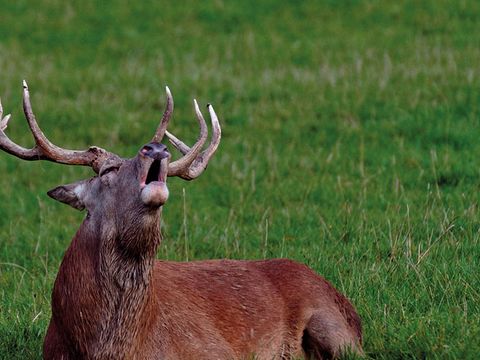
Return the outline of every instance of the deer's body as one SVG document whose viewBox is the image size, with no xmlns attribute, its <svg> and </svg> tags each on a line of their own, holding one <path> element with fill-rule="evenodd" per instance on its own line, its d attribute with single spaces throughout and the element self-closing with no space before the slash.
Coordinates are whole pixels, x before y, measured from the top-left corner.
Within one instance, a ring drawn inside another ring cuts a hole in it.
<svg viewBox="0 0 480 360">
<path fill-rule="evenodd" d="M 288 358 L 302 355 L 310 331 L 324 332 L 325 342 L 319 352 L 339 351 L 339 345 L 355 347 L 361 335 L 360 321 L 350 303 L 327 282 L 304 265 L 285 259 L 258 261 L 217 260 L 192 262 L 173 262 L 142 259 L 141 266 L 132 259 L 117 258 L 114 272 L 109 272 L 105 261 L 111 261 L 106 253 L 96 247 L 95 234 L 84 235 L 88 225 L 84 224 L 67 251 L 56 280 L 52 300 L 52 319 L 45 342 L 44 357 L 48 359 L 60 359 L 60 353 L 66 359 L 103 359 L 114 358 L 137 359 L 233 359 L 253 357 L 260 359 Z"/>
<path fill-rule="evenodd" d="M 168 197 L 167 176 L 178 176 L 189 180 L 198 176 L 205 168 L 220 140 L 220 128 L 214 110 L 209 106 L 213 129 L 212 141 L 204 151 L 200 152 L 207 136 L 207 127 L 195 102 L 202 135 L 191 149 L 165 130 L 173 108 L 173 101 L 168 90 L 167 109 L 152 141 L 143 147 L 133 159 L 123 159 L 102 149 L 93 147 L 86 151 L 72 151 L 59 148 L 49 142 L 38 127 L 30 105 L 28 89 L 24 83 L 24 110 L 36 142 L 34 149 L 25 149 L 12 142 L 4 133 L 9 117 L 2 118 L 2 109 L 0 105 L 0 147 L 10 153 L 27 160 L 43 159 L 62 163 L 91 166 L 98 176 L 72 184 L 57 187 L 47 193 L 53 198 L 80 210 L 86 209 L 88 214 L 66 252 L 56 279 L 52 296 L 52 317 L 44 343 L 44 359 L 290 359 L 304 355 L 308 358 L 320 359 L 339 356 L 348 349 L 361 354 L 361 328 L 360 319 L 349 301 L 326 281 L 304 265 L 285 259 L 258 261 L 215 260 L 195 262 L 168 262 L 154 260 L 160 240 L 160 212 Z M 171 163 L 166 146 L 160 143 L 165 133 L 184 157 Z"/>
</svg>

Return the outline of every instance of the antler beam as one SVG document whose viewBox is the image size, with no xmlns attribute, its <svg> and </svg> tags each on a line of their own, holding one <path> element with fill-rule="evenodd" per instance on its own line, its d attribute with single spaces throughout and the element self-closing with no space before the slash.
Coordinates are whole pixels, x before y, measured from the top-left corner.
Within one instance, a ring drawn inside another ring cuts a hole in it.
<svg viewBox="0 0 480 360">
<path fill-rule="evenodd" d="M 115 155 L 101 148 L 93 146 L 84 151 L 70 150 L 61 148 L 55 145 L 48 140 L 39 127 L 32 109 L 27 82 L 23 80 L 23 107 L 25 116 L 35 141 L 35 145 L 31 150 L 18 145 L 9 139 L 5 132 L 11 116 L 8 115 L 3 118 L 3 109 L 0 102 L 0 148 L 15 156 L 25 160 L 46 160 L 58 163 L 74 165 L 80 165 L 92 167 L 94 171 L 98 173 L 102 163 L 107 157 Z"/>
</svg>

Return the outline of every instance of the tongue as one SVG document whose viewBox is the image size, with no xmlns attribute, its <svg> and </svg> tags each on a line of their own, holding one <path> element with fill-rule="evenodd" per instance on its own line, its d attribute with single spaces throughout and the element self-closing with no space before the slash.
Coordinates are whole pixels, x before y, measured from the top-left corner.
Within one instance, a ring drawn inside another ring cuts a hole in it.
<svg viewBox="0 0 480 360">
<path fill-rule="evenodd" d="M 141 194 L 141 199 L 144 204 L 148 206 L 154 207 L 158 207 L 162 205 L 168 200 L 169 192 L 165 182 L 159 181 L 153 181 L 148 184 L 142 189 Z"/>
</svg>

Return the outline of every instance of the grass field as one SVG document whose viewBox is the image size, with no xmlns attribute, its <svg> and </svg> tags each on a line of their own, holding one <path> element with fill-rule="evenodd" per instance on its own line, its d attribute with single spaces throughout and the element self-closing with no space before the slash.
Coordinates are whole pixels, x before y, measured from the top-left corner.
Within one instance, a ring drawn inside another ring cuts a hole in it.
<svg viewBox="0 0 480 360">
<path fill-rule="evenodd" d="M 191 98 L 196 97 L 202 106 L 212 101 L 223 124 L 222 145 L 204 175 L 192 183 L 169 179 L 171 197 L 164 209 L 164 241 L 157 256 L 164 259 L 259 258 L 288 257 L 305 263 L 322 274 L 353 301 L 363 320 L 366 355 L 373 359 L 476 359 L 480 351 L 480 218 L 479 214 L 480 162 L 480 2 L 473 1 L 289 1 L 139 2 L 113 1 L 106 3 L 87 1 L 74 5 L 58 0 L 30 1 L 21 0 L 0 2 L 0 94 L 5 111 L 13 115 L 7 134 L 18 143 L 28 147 L 33 143 L 21 110 L 21 79 L 29 80 L 34 110 L 47 136 L 60 146 L 82 149 L 95 144 L 130 158 L 152 136 L 164 106 L 164 84 L 171 86 L 177 106 L 170 129 L 192 143 L 197 133 Z M 48 199 L 46 190 L 92 175 L 89 169 L 39 162 L 25 162 L 0 152 L 0 359 L 38 359 L 50 314 L 50 294 L 59 263 L 84 214 Z"/>
</svg>

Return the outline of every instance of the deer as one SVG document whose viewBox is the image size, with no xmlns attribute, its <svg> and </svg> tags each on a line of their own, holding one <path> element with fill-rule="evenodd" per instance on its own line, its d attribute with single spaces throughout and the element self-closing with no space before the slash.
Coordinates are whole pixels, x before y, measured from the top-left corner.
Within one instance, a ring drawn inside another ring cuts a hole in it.
<svg viewBox="0 0 480 360">
<path fill-rule="evenodd" d="M 11 115 L 3 116 L 3 109 L 0 103 L 0 149 L 23 160 L 45 160 L 61 164 L 90 166 L 95 176 L 71 184 L 58 186 L 46 193 L 52 198 L 79 210 L 86 210 L 86 215 L 64 255 L 53 288 L 51 299 L 51 317 L 44 341 L 43 359 L 291 359 L 303 357 L 309 359 L 339 358 L 347 353 L 363 355 L 361 320 L 350 301 L 327 281 L 305 265 L 288 259 L 248 260 L 213 260 L 180 262 L 156 260 L 157 250 L 161 241 L 160 224 L 162 210 L 169 196 L 166 179 L 171 176 L 191 181 L 201 175 L 220 144 L 221 126 L 212 105 L 207 106 L 211 121 L 212 135 L 209 144 L 205 145 L 208 135 L 208 127 L 196 100 L 193 105 L 201 133 L 191 148 L 166 129 L 174 108 L 172 93 L 166 86 L 166 107 L 152 140 L 140 148 L 133 158 L 126 159 L 94 145 L 85 150 L 70 150 L 59 147 L 50 142 L 39 127 L 32 109 L 27 83 L 23 80 L 23 110 L 36 145 L 26 149 L 10 140 L 5 133 Z M 173 147 L 181 153 L 180 158 L 172 162 L 170 152 L 162 142 L 165 136 Z"/>
</svg>

